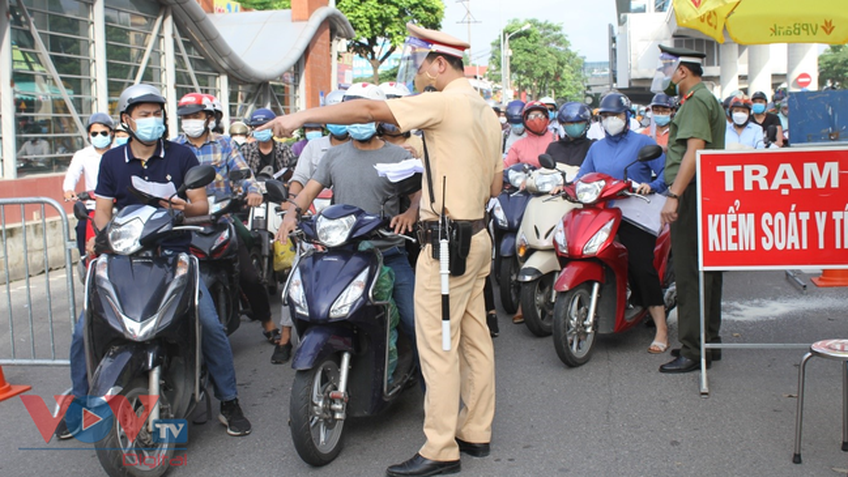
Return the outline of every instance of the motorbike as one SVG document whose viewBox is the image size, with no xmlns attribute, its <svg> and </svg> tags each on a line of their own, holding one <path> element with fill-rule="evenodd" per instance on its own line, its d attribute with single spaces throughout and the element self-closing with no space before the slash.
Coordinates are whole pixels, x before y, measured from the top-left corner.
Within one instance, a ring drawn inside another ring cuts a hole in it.
<svg viewBox="0 0 848 477">
<path fill-rule="evenodd" d="M 554 249 L 553 233 L 556 226 L 567 212 L 580 206 L 549 194 L 555 187 L 561 186 L 576 175 L 580 167 L 554 163 L 551 158 L 547 165 L 533 172 L 528 178 L 525 186 L 528 192 L 533 195 L 526 207 L 518 233 L 516 252 L 520 266 L 517 278 L 520 289 L 520 303 L 527 328 L 535 335 L 540 337 L 549 336 L 552 331 L 552 319 L 555 296 L 553 288 L 555 279 L 561 268 Z"/>
<path fill-rule="evenodd" d="M 563 268 L 554 285 L 556 296 L 553 317 L 553 339 L 557 355 L 569 368 L 584 365 L 591 357 L 597 334 L 621 333 L 635 326 L 648 316 L 647 308 L 631 304 L 628 280 L 627 248 L 615 238 L 623 219 L 657 236 L 653 262 L 659 274 L 663 289 L 666 313 L 676 306 L 676 291 L 670 257 L 670 229 L 666 226 L 660 229 L 659 217 L 664 201 L 662 195 L 644 196 L 631 192 L 635 185 L 626 178 L 627 168 L 625 168 L 625 180 L 620 180 L 601 173 L 590 173 L 565 188 L 562 194 L 569 201 L 581 204 L 582 208 L 573 209 L 564 216 L 554 233 L 556 252 Z M 646 146 L 639 151 L 637 160 L 629 165 L 655 159 L 663 153 L 660 146 Z"/>
<path fill-rule="evenodd" d="M 257 182 L 264 197 L 263 203 L 256 207 L 251 207 L 246 225 L 252 237 L 249 254 L 252 264 L 257 273 L 260 283 L 267 287 L 269 294 L 276 293 L 280 278 L 274 268 L 274 262 L 273 243 L 276 232 L 282 222 L 282 216 L 280 215 L 281 203 L 286 201 L 286 197 L 278 197 L 273 200 L 269 197 L 266 185 L 267 181 L 274 180 L 269 167 L 266 167 L 256 175 Z"/>
<path fill-rule="evenodd" d="M 186 419 L 206 396 L 207 377 L 202 363 L 198 311 L 200 273 L 197 258 L 187 253 L 162 254 L 158 253 L 160 240 L 197 229 L 195 218 L 184 218 L 181 213 L 148 205 L 129 205 L 115 215 L 104 231 L 109 250 L 92 261 L 86 276 L 84 310 L 85 315 L 84 342 L 91 396 L 100 396 L 88 402 L 88 408 L 95 408 L 119 396 L 127 400 L 114 410 L 110 430 L 96 445 L 96 454 L 103 468 L 110 475 L 158 476 L 167 472 L 176 443 L 158 439 L 160 419 Z M 210 166 L 196 166 L 187 172 L 184 185 L 176 192 L 203 187 L 215 179 L 215 170 Z M 89 220 L 84 204 L 78 202 L 73 209 L 79 220 Z M 145 463 L 138 466 L 124 465 L 128 455 Z M 207 417 L 211 409 L 207 398 Z M 148 198 L 152 204 L 159 199 Z"/>
<path fill-rule="evenodd" d="M 296 371 L 290 397 L 290 429 L 295 448 L 302 459 L 310 465 L 321 466 L 332 462 L 341 453 L 345 421 L 350 417 L 375 415 L 388 407 L 416 375 L 412 342 L 391 325 L 390 302 L 380 289 L 382 258 L 379 251 L 364 244 L 369 239 L 394 235 L 385 230 L 389 220 L 349 205 L 337 204 L 301 221 L 297 235 L 298 253 L 283 292 L 283 300 L 289 307 L 300 341 L 292 360 L 292 366 Z"/>
<path fill-rule="evenodd" d="M 492 210 L 495 250 L 495 271 L 498 281 L 502 306 L 507 313 L 515 313 L 518 307 L 519 301 L 520 285 L 517 280 L 519 268 L 518 258 L 516 256 L 516 235 L 522 220 L 526 206 L 531 197 L 530 193 L 520 187 L 534 168 L 527 164 L 515 164 L 504 171 L 503 190 L 494 203 Z"/>
</svg>

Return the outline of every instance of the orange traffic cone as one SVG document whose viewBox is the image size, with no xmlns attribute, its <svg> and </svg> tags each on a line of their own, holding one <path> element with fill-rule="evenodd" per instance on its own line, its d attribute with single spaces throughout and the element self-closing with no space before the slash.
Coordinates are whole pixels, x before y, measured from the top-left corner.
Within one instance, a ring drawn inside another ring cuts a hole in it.
<svg viewBox="0 0 848 477">
<path fill-rule="evenodd" d="M 832 269 L 830 270 L 823 270 L 821 276 L 812 279 L 813 283 L 820 287 L 837 287 L 848 286 L 848 269 Z"/>
<path fill-rule="evenodd" d="M 0 401 L 2 401 L 24 392 L 25 392 L 31 389 L 31 386 L 19 385 L 11 385 L 6 382 L 3 373 L 2 366 L 0 366 Z"/>
</svg>

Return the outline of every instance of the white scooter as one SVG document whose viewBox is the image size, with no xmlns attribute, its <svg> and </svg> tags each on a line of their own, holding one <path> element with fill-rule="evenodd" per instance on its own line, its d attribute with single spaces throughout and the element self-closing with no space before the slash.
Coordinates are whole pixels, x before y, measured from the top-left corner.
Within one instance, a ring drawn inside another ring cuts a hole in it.
<svg viewBox="0 0 848 477">
<path fill-rule="evenodd" d="M 517 256 L 521 267 L 517 279 L 520 285 L 520 301 L 523 315 L 528 328 L 534 335 L 542 337 L 551 335 L 552 329 L 553 310 L 556 296 L 553 285 L 561 268 L 554 249 L 553 236 L 555 228 L 567 212 L 581 206 L 549 194 L 555 187 L 563 185 L 563 172 L 569 182 L 573 180 L 580 167 L 561 164 L 557 164 L 557 169 L 540 168 L 532 172 L 525 183 L 526 190 L 535 196 L 528 202 L 517 236 L 516 246 Z"/>
</svg>

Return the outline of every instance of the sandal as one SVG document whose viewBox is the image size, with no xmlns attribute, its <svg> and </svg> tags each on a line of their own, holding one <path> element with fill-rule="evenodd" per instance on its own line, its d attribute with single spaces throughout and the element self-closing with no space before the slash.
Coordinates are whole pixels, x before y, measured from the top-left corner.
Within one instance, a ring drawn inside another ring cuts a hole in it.
<svg viewBox="0 0 848 477">
<path fill-rule="evenodd" d="M 662 354 L 667 350 L 669 346 L 667 342 L 662 342 L 654 340 L 651 344 L 647 350 L 649 354 Z"/>
<path fill-rule="evenodd" d="M 281 337 L 281 333 L 279 329 L 275 328 L 274 330 L 268 331 L 263 331 L 262 333 L 271 344 L 276 344 L 280 341 Z"/>
<path fill-rule="evenodd" d="M 524 321 L 523 314 L 519 313 L 518 313 L 513 316 L 512 320 L 514 324 L 519 324 L 524 323 Z"/>
</svg>

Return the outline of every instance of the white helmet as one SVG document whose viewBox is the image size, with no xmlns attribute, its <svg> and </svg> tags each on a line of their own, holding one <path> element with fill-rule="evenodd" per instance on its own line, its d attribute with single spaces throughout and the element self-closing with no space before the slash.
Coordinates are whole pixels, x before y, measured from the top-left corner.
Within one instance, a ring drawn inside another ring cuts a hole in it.
<svg viewBox="0 0 848 477">
<path fill-rule="evenodd" d="M 379 85 L 379 87 L 385 94 L 388 99 L 403 97 L 411 94 L 407 86 L 401 83 L 395 82 L 385 82 Z"/>
<path fill-rule="evenodd" d="M 538 101 L 546 105 L 547 106 L 552 106 L 556 109 L 557 108 L 557 104 L 554 98 L 550 97 L 544 97 L 538 100 Z"/>
<path fill-rule="evenodd" d="M 327 106 L 337 104 L 342 102 L 345 95 L 345 91 L 340 89 L 336 89 L 331 92 L 325 96 L 324 101 L 324 105 Z"/>
<path fill-rule="evenodd" d="M 347 101 L 357 99 L 386 100 L 386 94 L 376 85 L 370 83 L 366 83 L 357 83 L 350 86 L 345 93 L 343 101 Z"/>
</svg>

